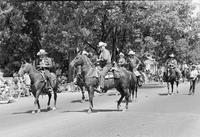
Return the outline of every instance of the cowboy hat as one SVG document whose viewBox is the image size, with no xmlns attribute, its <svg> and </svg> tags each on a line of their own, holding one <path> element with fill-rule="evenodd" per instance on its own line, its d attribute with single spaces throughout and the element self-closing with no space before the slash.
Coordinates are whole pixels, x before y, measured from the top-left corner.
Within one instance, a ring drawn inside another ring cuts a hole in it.
<svg viewBox="0 0 200 137">
<path fill-rule="evenodd" d="M 124 55 L 121 51 L 119 55 L 120 56 L 124 56 Z"/>
<path fill-rule="evenodd" d="M 107 45 L 107 43 L 101 42 L 99 42 L 98 47 L 102 47 L 102 46 L 106 47 Z"/>
<path fill-rule="evenodd" d="M 43 55 L 49 54 L 43 49 L 39 49 L 41 50 L 37 53 L 38 56 Z"/>
<path fill-rule="evenodd" d="M 88 55 L 89 53 L 87 51 L 83 50 L 82 53 L 82 55 Z"/>
<path fill-rule="evenodd" d="M 168 56 L 173 57 L 174 57 L 174 54 L 173 53 Z"/>
<path fill-rule="evenodd" d="M 135 52 L 131 50 L 130 50 L 128 54 L 129 55 L 135 55 Z"/>
</svg>

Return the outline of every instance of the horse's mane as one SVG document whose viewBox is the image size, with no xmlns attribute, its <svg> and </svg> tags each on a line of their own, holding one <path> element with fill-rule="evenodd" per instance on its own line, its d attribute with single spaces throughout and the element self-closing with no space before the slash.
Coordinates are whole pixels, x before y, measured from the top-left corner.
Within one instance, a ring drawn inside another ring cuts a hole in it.
<svg viewBox="0 0 200 137">
<path fill-rule="evenodd" d="M 86 55 L 83 55 L 84 58 L 87 64 L 91 65 L 92 67 L 96 67 L 95 66 L 91 61 Z"/>
<path fill-rule="evenodd" d="M 36 68 L 33 64 L 29 63 L 28 63 L 32 68 L 34 72 L 40 73 L 40 71 L 36 69 Z"/>
</svg>

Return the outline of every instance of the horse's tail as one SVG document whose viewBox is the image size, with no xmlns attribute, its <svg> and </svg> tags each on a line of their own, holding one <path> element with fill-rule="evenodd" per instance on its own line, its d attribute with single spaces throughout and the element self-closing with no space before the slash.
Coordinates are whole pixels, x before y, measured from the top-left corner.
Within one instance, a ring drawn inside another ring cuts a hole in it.
<svg viewBox="0 0 200 137">
<path fill-rule="evenodd" d="M 131 73 L 130 87 L 130 88 L 134 94 L 135 90 L 136 92 L 138 88 L 138 81 L 136 75 L 133 73 Z"/>
<path fill-rule="evenodd" d="M 162 78 L 165 83 L 167 80 L 167 72 L 165 71 L 164 70 Z"/>
</svg>

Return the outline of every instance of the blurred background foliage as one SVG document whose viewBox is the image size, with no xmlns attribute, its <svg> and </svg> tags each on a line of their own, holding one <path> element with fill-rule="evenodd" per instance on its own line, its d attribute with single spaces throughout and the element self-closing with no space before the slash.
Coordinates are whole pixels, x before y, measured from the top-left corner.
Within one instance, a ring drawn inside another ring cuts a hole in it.
<svg viewBox="0 0 200 137">
<path fill-rule="evenodd" d="M 200 24 L 200 16 L 195 17 L 191 17 L 194 8 L 190 0 L 184 1 L 167 2 L 163 1 L 78 1 L 42 1 L 38 2 L 32 1 L 26 2 L 22 0 L 5 0 L 0 2 L 0 66 L 6 71 L 5 75 L 10 76 L 20 68 L 20 60 L 26 58 L 33 60 L 37 58 L 36 54 L 41 48 L 45 49 L 63 71 L 67 71 L 67 67 L 70 60 L 76 55 L 77 49 L 85 49 L 99 55 L 97 47 L 98 42 L 101 41 L 108 43 L 108 48 L 112 54 L 112 60 L 116 60 L 118 52 L 124 52 L 125 56 L 130 49 L 135 51 L 138 57 L 142 60 L 144 60 L 147 53 L 152 54 L 156 61 L 161 65 L 165 62 L 169 54 L 173 52 L 180 63 L 200 63 L 200 42 L 199 38 Z"/>
</svg>

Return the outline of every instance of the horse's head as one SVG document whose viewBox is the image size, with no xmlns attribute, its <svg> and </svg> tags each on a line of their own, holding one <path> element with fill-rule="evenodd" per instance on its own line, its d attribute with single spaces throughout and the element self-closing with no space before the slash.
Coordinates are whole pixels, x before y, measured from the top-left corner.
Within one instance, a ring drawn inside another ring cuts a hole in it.
<svg viewBox="0 0 200 137">
<path fill-rule="evenodd" d="M 31 64 L 30 64 L 26 62 L 22 62 L 21 66 L 18 72 L 19 75 L 21 76 L 25 74 L 25 73 L 29 73 L 31 69 Z"/>
<path fill-rule="evenodd" d="M 70 65 L 71 67 L 75 67 L 81 65 L 83 65 L 84 62 L 83 57 L 85 55 L 80 55 L 82 54 L 78 55 L 71 61 Z"/>
</svg>

